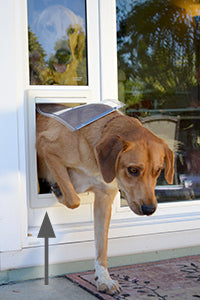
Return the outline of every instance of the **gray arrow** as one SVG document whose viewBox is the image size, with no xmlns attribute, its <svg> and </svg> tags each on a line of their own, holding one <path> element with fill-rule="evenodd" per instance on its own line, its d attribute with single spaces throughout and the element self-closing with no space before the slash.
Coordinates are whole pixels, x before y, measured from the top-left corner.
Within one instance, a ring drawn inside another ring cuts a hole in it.
<svg viewBox="0 0 200 300">
<path fill-rule="evenodd" d="M 54 238 L 56 237 L 52 226 L 49 218 L 47 212 L 46 213 L 42 223 L 40 230 L 37 237 L 40 238 L 44 238 L 45 240 L 45 285 L 48 285 L 49 281 L 48 282 L 48 277 L 49 259 L 49 250 L 48 239 L 50 238 Z"/>
</svg>

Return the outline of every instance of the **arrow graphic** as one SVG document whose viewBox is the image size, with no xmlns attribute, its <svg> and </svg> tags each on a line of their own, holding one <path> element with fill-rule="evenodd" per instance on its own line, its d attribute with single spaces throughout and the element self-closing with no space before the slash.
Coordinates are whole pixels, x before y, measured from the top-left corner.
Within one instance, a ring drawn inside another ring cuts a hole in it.
<svg viewBox="0 0 200 300">
<path fill-rule="evenodd" d="M 46 211 L 46 213 L 42 223 L 40 230 L 37 237 L 40 238 L 44 238 L 45 240 L 45 276 L 45 285 L 48 285 L 49 283 L 48 277 L 49 259 L 49 248 L 48 239 L 50 238 L 54 238 L 56 237 L 52 226 L 48 215 Z"/>
</svg>

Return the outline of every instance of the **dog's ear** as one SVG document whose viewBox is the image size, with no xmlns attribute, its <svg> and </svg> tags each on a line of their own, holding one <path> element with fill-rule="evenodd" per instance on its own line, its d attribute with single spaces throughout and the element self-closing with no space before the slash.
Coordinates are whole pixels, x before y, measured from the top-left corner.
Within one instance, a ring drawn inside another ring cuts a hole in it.
<svg viewBox="0 0 200 300">
<path fill-rule="evenodd" d="M 115 177 L 116 173 L 117 164 L 120 152 L 124 150 L 125 148 L 125 143 L 121 137 L 116 135 L 113 136 L 109 135 L 104 138 L 97 144 L 95 149 L 96 151 L 96 157 L 103 177 L 105 181 L 106 182 L 108 183 L 112 182 Z"/>
<path fill-rule="evenodd" d="M 165 178 L 169 184 L 172 184 L 173 183 L 174 169 L 174 155 L 172 150 L 170 150 L 170 149 L 165 143 L 165 155 L 164 159 L 165 163 Z"/>
</svg>

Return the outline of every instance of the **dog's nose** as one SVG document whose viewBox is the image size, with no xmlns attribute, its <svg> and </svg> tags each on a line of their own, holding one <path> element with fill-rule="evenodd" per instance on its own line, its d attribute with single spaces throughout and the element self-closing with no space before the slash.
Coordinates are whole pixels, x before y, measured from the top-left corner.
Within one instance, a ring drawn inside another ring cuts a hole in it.
<svg viewBox="0 0 200 300">
<path fill-rule="evenodd" d="M 145 204 L 141 206 L 142 213 L 145 215 L 150 215 L 154 213 L 156 209 L 157 208 L 153 205 L 145 205 Z"/>
</svg>

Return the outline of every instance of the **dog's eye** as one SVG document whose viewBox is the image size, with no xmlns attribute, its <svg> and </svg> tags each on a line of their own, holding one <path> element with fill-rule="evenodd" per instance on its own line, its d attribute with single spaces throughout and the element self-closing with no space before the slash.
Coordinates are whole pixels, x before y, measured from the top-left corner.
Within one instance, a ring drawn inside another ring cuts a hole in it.
<svg viewBox="0 0 200 300">
<path fill-rule="evenodd" d="M 128 167 L 128 171 L 130 175 L 135 176 L 139 176 L 140 172 L 139 169 L 138 169 L 134 167 Z"/>
</svg>

